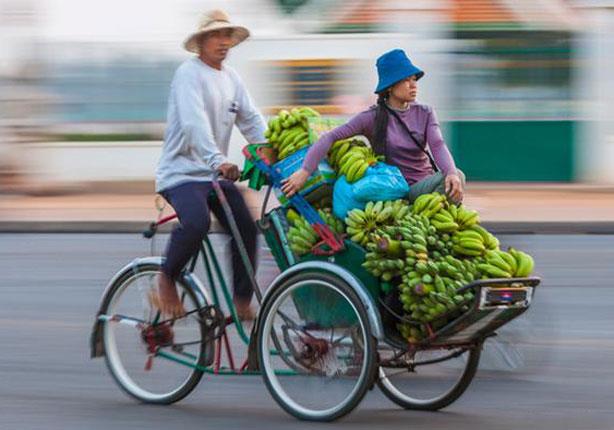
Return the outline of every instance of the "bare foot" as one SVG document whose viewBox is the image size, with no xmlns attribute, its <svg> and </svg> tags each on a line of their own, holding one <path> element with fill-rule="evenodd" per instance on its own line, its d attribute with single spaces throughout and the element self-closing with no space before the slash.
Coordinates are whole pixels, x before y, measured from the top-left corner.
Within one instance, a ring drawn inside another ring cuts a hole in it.
<svg viewBox="0 0 614 430">
<path fill-rule="evenodd" d="M 185 315 L 185 310 L 178 295 L 175 283 L 172 279 L 165 274 L 161 273 L 158 277 L 158 292 L 152 291 L 150 298 L 151 304 L 155 307 L 159 309 L 162 314 L 171 318 L 178 318 Z"/>
<path fill-rule="evenodd" d="M 251 299 L 243 299 L 235 297 L 233 300 L 238 318 L 242 321 L 251 321 L 255 319 L 255 314 L 254 310 L 250 306 Z"/>
</svg>

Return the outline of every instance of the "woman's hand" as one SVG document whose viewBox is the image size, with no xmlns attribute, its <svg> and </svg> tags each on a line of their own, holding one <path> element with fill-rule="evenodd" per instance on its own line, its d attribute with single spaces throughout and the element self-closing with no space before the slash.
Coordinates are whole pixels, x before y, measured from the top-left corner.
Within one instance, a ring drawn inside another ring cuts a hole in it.
<svg viewBox="0 0 614 430">
<path fill-rule="evenodd" d="M 462 183 L 459 176 L 455 172 L 454 174 L 450 174 L 445 177 L 445 192 L 454 202 L 459 203 L 463 200 L 463 194 Z"/>
<path fill-rule="evenodd" d="M 282 181 L 282 185 L 281 189 L 288 198 L 291 197 L 299 191 L 300 191 L 311 174 L 301 167 L 300 169 L 295 172 L 288 178 Z"/>
</svg>

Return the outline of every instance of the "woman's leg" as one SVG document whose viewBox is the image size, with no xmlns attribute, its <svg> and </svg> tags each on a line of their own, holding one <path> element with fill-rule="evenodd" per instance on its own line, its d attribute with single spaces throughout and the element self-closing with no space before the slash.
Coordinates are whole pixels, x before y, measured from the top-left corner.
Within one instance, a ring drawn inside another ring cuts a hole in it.
<svg viewBox="0 0 614 430">
<path fill-rule="evenodd" d="M 434 192 L 445 193 L 445 177 L 441 172 L 437 172 L 410 186 L 410 190 L 408 195 L 408 199 L 411 203 L 420 195 Z M 463 191 L 465 188 L 465 174 L 458 168 L 457 171 L 461 180 Z"/>
<path fill-rule="evenodd" d="M 435 191 L 444 193 L 444 175 L 440 172 L 438 172 L 425 178 L 411 185 L 410 186 L 410 190 L 408 196 L 408 201 L 413 202 L 419 195 L 435 192 Z"/>
</svg>

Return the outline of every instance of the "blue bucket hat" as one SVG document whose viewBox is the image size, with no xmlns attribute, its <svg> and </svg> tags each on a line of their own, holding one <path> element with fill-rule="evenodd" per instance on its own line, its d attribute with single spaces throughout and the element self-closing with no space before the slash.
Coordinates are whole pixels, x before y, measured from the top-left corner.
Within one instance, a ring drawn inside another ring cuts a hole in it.
<svg viewBox="0 0 614 430">
<path fill-rule="evenodd" d="M 416 75 L 416 79 L 420 79 L 425 73 L 413 64 L 402 49 L 394 49 L 380 56 L 377 60 L 376 64 L 379 81 L 375 93 L 379 93 L 398 82 L 413 75 Z"/>
</svg>

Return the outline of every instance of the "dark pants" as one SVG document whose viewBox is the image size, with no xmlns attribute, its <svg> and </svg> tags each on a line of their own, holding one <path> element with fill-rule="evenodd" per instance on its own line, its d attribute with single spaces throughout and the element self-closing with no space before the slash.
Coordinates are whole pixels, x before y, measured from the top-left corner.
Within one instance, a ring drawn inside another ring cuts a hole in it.
<svg viewBox="0 0 614 430">
<path fill-rule="evenodd" d="M 442 194 L 445 194 L 445 176 L 441 172 L 437 172 L 410 186 L 410 190 L 408 196 L 408 200 L 412 203 L 419 195 L 431 193 L 436 191 Z M 457 169 L 461 182 L 463 190 L 465 189 L 465 183 L 466 179 L 464 173 L 459 169 Z M 460 201 L 455 203 L 461 203 Z"/>
<path fill-rule="evenodd" d="M 172 232 L 166 252 L 166 259 L 162 268 L 163 272 L 175 280 L 192 256 L 198 252 L 201 243 L 210 228 L 210 208 L 226 230 L 230 232 L 229 224 L 222 207 L 217 198 L 211 182 L 188 182 L 164 191 L 161 194 L 171 205 L 177 213 L 180 224 Z M 251 262 L 255 270 L 257 229 L 241 193 L 231 181 L 221 180 L 219 182 L 227 199 L 248 253 Z M 253 292 L 249 277 L 241 258 L 237 245 L 233 239 L 232 244 L 232 257 L 234 297 L 244 300 L 251 299 Z"/>
</svg>

